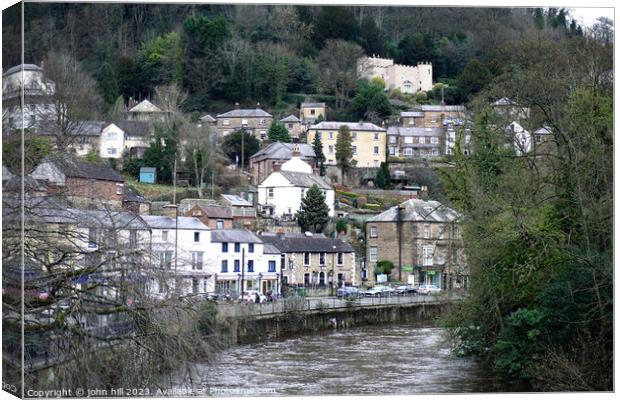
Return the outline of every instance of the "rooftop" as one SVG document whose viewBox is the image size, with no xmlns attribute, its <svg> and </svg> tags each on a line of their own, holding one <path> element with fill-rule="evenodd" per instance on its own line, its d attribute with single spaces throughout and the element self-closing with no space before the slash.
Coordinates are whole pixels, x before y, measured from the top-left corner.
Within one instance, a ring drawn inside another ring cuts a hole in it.
<svg viewBox="0 0 620 400">
<path fill-rule="evenodd" d="M 234 229 L 228 230 L 216 230 L 212 232 L 211 237 L 211 241 L 215 243 L 217 242 L 248 243 L 262 243 L 262 240 L 255 234 L 251 232 L 246 230 Z"/>
<path fill-rule="evenodd" d="M 234 109 L 225 113 L 215 116 L 218 118 L 232 118 L 239 117 L 260 118 L 258 117 L 267 118 L 272 117 L 272 115 L 263 110 L 259 108 L 253 109 Z"/>
<path fill-rule="evenodd" d="M 291 143 L 274 142 L 261 149 L 250 158 L 254 163 L 266 159 L 289 160 L 292 156 L 292 150 L 293 144 Z M 316 156 L 311 144 L 298 144 L 302 159 L 315 158 Z"/>
<path fill-rule="evenodd" d="M 233 206 L 242 207 L 251 207 L 254 205 L 242 197 L 238 196 L 239 195 L 227 194 L 222 194 L 221 196 L 229 203 Z"/>
<path fill-rule="evenodd" d="M 462 105 L 420 105 L 416 107 L 425 112 L 427 111 L 432 112 L 439 112 L 443 111 L 454 112 L 465 112 L 465 107 Z"/>
<path fill-rule="evenodd" d="M 290 115 L 280 120 L 280 122 L 288 122 L 297 123 L 302 121 L 294 115 Z"/>
<path fill-rule="evenodd" d="M 323 130 L 337 130 L 344 125 L 348 126 L 350 130 L 355 131 L 385 131 L 385 129 L 378 126 L 374 124 L 366 122 L 348 122 L 328 121 L 324 121 L 312 126 L 311 125 L 310 129 Z"/>
<path fill-rule="evenodd" d="M 411 127 L 407 128 L 403 127 L 394 126 L 388 128 L 387 135 L 414 136 L 441 136 L 445 132 L 445 128 L 435 128 L 415 127 Z"/>
<path fill-rule="evenodd" d="M 295 172 L 287 171 L 280 171 L 279 173 L 293 185 L 299 187 L 309 188 L 315 185 L 319 188 L 328 190 L 333 188 L 330 184 L 321 177 L 317 175 L 306 173 Z"/>
<path fill-rule="evenodd" d="M 420 111 L 404 111 L 400 113 L 401 118 L 402 117 L 424 117 L 424 112 Z"/>
<path fill-rule="evenodd" d="M 398 218 L 398 207 L 401 207 L 401 221 L 414 222 L 418 221 L 425 222 L 438 222 L 447 223 L 456 221 L 460 215 L 452 209 L 436 201 L 416 199 L 409 199 L 398 206 L 394 206 L 378 215 L 368 219 L 367 222 L 396 222 Z"/>
<path fill-rule="evenodd" d="M 216 122 L 216 119 L 209 114 L 207 114 L 199 118 L 203 122 L 208 122 L 206 123 L 212 122 Z"/>
<path fill-rule="evenodd" d="M 43 68 L 39 67 L 38 65 L 32 64 L 20 64 L 10 68 L 6 71 L 4 72 L 3 76 L 4 76 L 17 72 L 24 70 L 27 71 L 43 71 Z"/>
<path fill-rule="evenodd" d="M 351 245 L 338 239 L 329 238 L 321 234 L 313 234 L 309 235 L 300 233 L 284 233 L 280 234 L 276 233 L 264 232 L 259 235 L 264 243 L 273 245 L 283 253 L 318 252 L 332 253 L 343 252 L 353 252 Z"/>
<path fill-rule="evenodd" d="M 233 219 L 232 210 L 228 207 L 221 206 L 217 205 L 210 205 L 202 204 L 198 205 L 205 213 L 209 218 Z"/>
<path fill-rule="evenodd" d="M 177 217 L 177 222 L 174 218 L 166 216 L 141 215 L 141 217 L 151 229 L 168 229 L 175 230 L 173 229 L 190 230 L 209 230 L 209 228 L 201 222 L 198 218 L 181 216 Z"/>
<path fill-rule="evenodd" d="M 43 162 L 49 162 L 56 166 L 65 176 L 90 179 L 105 180 L 119 182 L 124 182 L 123 178 L 112 168 L 106 163 L 95 163 L 80 161 L 70 158 L 58 158 L 60 159 L 47 160 Z"/>
<path fill-rule="evenodd" d="M 113 122 L 117 126 L 130 136 L 150 136 L 151 129 L 149 123 L 145 121 L 132 121 L 125 120 L 121 121 Z"/>
<path fill-rule="evenodd" d="M 156 106 L 148 100 L 144 100 L 129 110 L 129 112 L 163 112 L 160 108 Z"/>
<path fill-rule="evenodd" d="M 326 103 L 322 102 L 302 102 L 300 107 L 303 108 L 324 108 L 326 107 Z"/>
</svg>

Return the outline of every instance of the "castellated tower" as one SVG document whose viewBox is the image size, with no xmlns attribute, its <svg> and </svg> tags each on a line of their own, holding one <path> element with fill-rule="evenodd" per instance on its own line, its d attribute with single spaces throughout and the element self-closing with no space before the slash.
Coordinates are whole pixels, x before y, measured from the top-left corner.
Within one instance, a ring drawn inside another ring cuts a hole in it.
<svg viewBox="0 0 620 400">
<path fill-rule="evenodd" d="M 358 77 L 370 80 L 374 77 L 379 77 L 385 81 L 388 89 L 393 89 L 398 88 L 404 93 L 414 94 L 420 91 L 427 91 L 432 89 L 432 64 L 429 62 L 422 62 L 415 66 L 395 64 L 393 60 L 376 57 L 374 55 L 371 57 L 364 57 L 358 60 Z"/>
</svg>

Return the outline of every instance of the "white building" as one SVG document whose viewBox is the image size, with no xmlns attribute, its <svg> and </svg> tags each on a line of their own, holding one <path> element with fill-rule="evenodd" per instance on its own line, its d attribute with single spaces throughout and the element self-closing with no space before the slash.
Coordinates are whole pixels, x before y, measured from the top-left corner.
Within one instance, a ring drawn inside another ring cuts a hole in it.
<svg viewBox="0 0 620 400">
<path fill-rule="evenodd" d="M 211 232 L 211 240 L 207 248 L 208 260 L 208 273 L 213 276 L 212 281 L 215 288 L 215 293 L 222 294 L 230 294 L 234 297 L 241 295 L 241 287 L 244 291 L 257 290 L 263 293 L 270 292 L 280 294 L 280 261 L 281 255 L 279 250 L 272 246 L 265 247 L 262 240 L 256 235 L 248 230 L 231 230 L 217 230 Z"/>
<path fill-rule="evenodd" d="M 413 94 L 419 91 L 427 91 L 432 90 L 432 63 L 420 63 L 416 66 L 410 66 L 397 64 L 391 59 L 386 59 L 375 57 L 364 57 L 359 59 L 357 65 L 359 78 L 364 78 L 370 80 L 375 77 L 381 78 L 385 83 L 387 89 L 394 89 L 398 88 L 403 93 Z"/>
<path fill-rule="evenodd" d="M 176 219 L 169 216 L 160 216 L 142 215 L 141 217 L 152 230 L 151 248 L 153 271 L 149 286 L 151 296 L 162 297 L 175 293 L 180 295 L 199 294 L 214 291 L 212 274 L 209 270 L 207 261 L 211 230 L 197 218 L 180 216 Z"/>
<path fill-rule="evenodd" d="M 512 135 L 512 143 L 514 147 L 515 153 L 518 157 L 532 151 L 532 136 L 530 132 L 523 128 L 520 124 L 514 121 L 508 126 L 507 131 L 510 137 Z"/>
<path fill-rule="evenodd" d="M 293 218 L 296 212 L 300 210 L 302 200 L 305 196 L 308 189 L 315 185 L 324 192 L 329 211 L 330 218 L 334 216 L 334 209 L 335 193 L 332 187 L 326 180 L 319 176 L 313 174 L 312 167 L 301 159 L 298 151 L 293 153 L 293 157 L 291 159 L 280 166 L 274 166 L 274 172 L 269 175 L 258 187 L 258 202 L 264 212 L 271 216 Z"/>
</svg>

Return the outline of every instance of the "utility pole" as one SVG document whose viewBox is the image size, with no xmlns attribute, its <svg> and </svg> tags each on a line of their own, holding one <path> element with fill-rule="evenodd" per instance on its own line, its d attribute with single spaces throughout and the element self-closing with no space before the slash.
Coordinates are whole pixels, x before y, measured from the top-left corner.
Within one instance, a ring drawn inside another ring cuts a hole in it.
<svg viewBox="0 0 620 400">
<path fill-rule="evenodd" d="M 241 173 L 243 173 L 244 167 L 244 142 L 246 129 L 246 125 L 242 125 L 241 136 Z"/>
<path fill-rule="evenodd" d="M 244 297 L 244 281 L 245 261 L 245 250 L 246 249 L 242 248 L 242 252 L 241 271 L 241 298 L 243 301 Z"/>
<path fill-rule="evenodd" d="M 173 169 L 173 204 L 177 205 L 176 204 L 176 180 L 177 160 L 177 156 L 175 152 L 174 164 Z"/>
<path fill-rule="evenodd" d="M 402 210 L 401 205 L 397 205 L 397 214 L 398 248 L 398 271 L 399 281 L 402 282 Z"/>
</svg>

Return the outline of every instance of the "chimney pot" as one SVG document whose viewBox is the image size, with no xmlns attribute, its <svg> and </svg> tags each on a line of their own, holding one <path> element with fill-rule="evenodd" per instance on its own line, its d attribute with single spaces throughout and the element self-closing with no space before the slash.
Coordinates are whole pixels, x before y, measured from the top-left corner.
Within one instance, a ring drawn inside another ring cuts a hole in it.
<svg viewBox="0 0 620 400">
<path fill-rule="evenodd" d="M 240 107 L 239 103 L 237 102 L 235 102 L 235 109 L 239 109 Z"/>
<path fill-rule="evenodd" d="M 177 205 L 172 204 L 168 204 L 168 205 L 163 206 L 163 212 L 165 216 L 175 219 L 177 216 Z"/>
<path fill-rule="evenodd" d="M 275 162 L 273 165 L 273 172 L 280 172 L 281 170 L 281 163 L 279 162 Z"/>
</svg>

